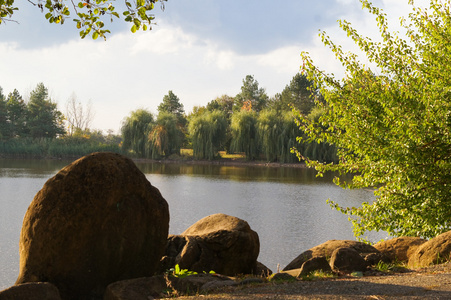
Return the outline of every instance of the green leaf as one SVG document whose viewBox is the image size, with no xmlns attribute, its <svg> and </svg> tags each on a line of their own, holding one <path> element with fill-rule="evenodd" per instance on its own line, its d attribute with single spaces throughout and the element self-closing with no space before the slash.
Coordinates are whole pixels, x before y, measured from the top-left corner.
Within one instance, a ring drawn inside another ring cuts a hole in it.
<svg viewBox="0 0 451 300">
<path fill-rule="evenodd" d="M 131 32 L 134 33 L 137 31 L 136 25 L 133 25 L 131 28 Z"/>
<path fill-rule="evenodd" d="M 92 38 L 95 40 L 98 38 L 99 34 L 97 31 L 94 31 L 92 35 Z"/>
</svg>

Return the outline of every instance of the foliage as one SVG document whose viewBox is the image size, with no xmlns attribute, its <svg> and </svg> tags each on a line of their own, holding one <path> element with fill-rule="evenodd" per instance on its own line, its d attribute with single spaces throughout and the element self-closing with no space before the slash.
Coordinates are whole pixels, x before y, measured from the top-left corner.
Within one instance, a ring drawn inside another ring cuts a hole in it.
<svg viewBox="0 0 451 300">
<path fill-rule="evenodd" d="M 198 159 L 207 159 L 211 160 L 215 158 L 219 150 L 223 148 L 226 139 L 226 135 L 228 124 L 225 114 L 217 109 L 213 111 L 207 111 L 202 114 L 197 115 L 190 118 L 188 126 L 188 132 L 192 140 L 194 157 Z"/>
<path fill-rule="evenodd" d="M 7 112 L 8 132 L 7 136 L 11 138 L 20 137 L 26 137 L 29 131 L 29 127 L 27 125 L 27 107 L 22 97 L 16 89 L 11 93 L 9 94 L 7 99 L 6 106 Z"/>
<path fill-rule="evenodd" d="M 34 138 L 52 138 L 65 133 L 63 122 L 63 114 L 57 110 L 57 104 L 53 102 L 48 97 L 48 91 L 43 83 L 39 83 L 35 89 L 30 94 L 30 99 L 27 105 L 27 125 L 30 131 L 30 136 Z"/>
<path fill-rule="evenodd" d="M 319 96 L 313 90 L 313 81 L 309 80 L 305 75 L 306 74 L 297 73 L 290 82 L 290 84 L 285 86 L 284 90 L 273 99 L 271 100 L 269 106 L 279 111 L 287 111 L 293 108 L 297 109 L 301 114 L 308 115 L 315 105 L 315 101 Z"/>
<path fill-rule="evenodd" d="M 298 139 L 299 141 L 299 145 L 296 151 L 304 157 L 310 160 L 314 160 L 318 161 L 322 163 L 338 163 L 337 150 L 336 146 L 325 141 L 308 141 L 306 135 L 303 131 Z M 308 120 L 318 123 L 320 118 L 324 113 L 324 109 L 315 106 L 307 117 Z M 321 129 L 325 130 L 324 125 Z M 299 114 L 295 109 L 295 111 Z"/>
<path fill-rule="evenodd" d="M 282 133 L 282 121 L 279 116 L 276 110 L 264 110 L 259 113 L 257 121 L 258 130 L 260 138 L 262 145 L 262 149 L 267 161 L 277 161 L 278 156 L 279 152 L 279 148 L 281 145 L 277 142 Z"/>
<path fill-rule="evenodd" d="M 219 110 L 225 113 L 228 120 L 233 112 L 234 100 L 234 98 L 227 95 L 223 95 L 209 102 L 206 107 L 209 111 Z"/>
<path fill-rule="evenodd" d="M 168 113 L 173 114 L 177 117 L 177 124 L 180 126 L 185 126 L 186 124 L 186 120 L 184 116 L 184 107 L 179 98 L 170 90 L 167 95 L 163 96 L 163 100 L 158 107 L 158 111 L 159 113 L 164 112 Z"/>
<path fill-rule="evenodd" d="M 236 112 L 232 115 L 231 121 L 232 141 L 232 147 L 233 151 L 240 152 L 244 152 L 248 160 L 252 160 L 258 158 L 260 151 L 258 136 L 257 123 L 257 113 L 252 110 L 243 110 Z"/>
<path fill-rule="evenodd" d="M 331 272 L 325 272 L 322 270 L 316 270 L 304 276 L 301 276 L 300 279 L 304 281 L 312 281 L 328 279 L 336 278 L 338 276 Z"/>
<path fill-rule="evenodd" d="M 194 271 L 191 271 L 187 269 L 181 269 L 178 263 L 174 267 L 166 271 L 166 275 L 167 274 L 171 276 L 180 278 L 184 278 L 191 275 L 197 275 L 198 273 Z M 217 274 L 212 270 L 208 272 L 210 273 L 208 274 Z M 205 271 L 202 273 L 206 273 Z"/>
<path fill-rule="evenodd" d="M 194 271 L 190 271 L 187 269 L 181 269 L 179 265 L 177 264 L 176 263 L 175 267 L 168 270 L 167 273 L 168 274 L 174 277 L 183 278 L 188 277 L 186 276 L 194 275 L 198 274 L 198 273 Z"/>
<path fill-rule="evenodd" d="M 0 153 L 8 157 L 35 158 L 57 157 L 59 158 L 66 157 L 77 158 L 88 154 L 94 152 L 104 151 L 120 153 L 121 150 L 118 143 L 112 143 L 107 141 L 103 142 L 93 139 L 88 136 L 82 137 L 73 137 L 57 138 L 42 138 L 38 139 L 28 138 L 17 138 L 5 140 L 0 143 Z"/>
<path fill-rule="evenodd" d="M 3 93 L 3 90 L 0 86 L 0 139 L 1 139 L 6 135 L 8 134 L 8 124 L 7 104 L 6 106 L 7 102 L 6 99 Z"/>
<path fill-rule="evenodd" d="M 274 109 L 267 109 L 259 113 L 257 121 L 259 142 L 260 142 L 262 150 L 265 155 L 267 161 L 275 161 L 283 163 L 292 163 L 298 161 L 297 157 L 293 154 L 291 149 L 294 147 L 299 148 L 297 141 L 297 137 L 302 134 L 294 120 L 294 114 L 290 111 L 286 111 L 282 113 Z"/>
<path fill-rule="evenodd" d="M 152 158 L 159 158 L 165 156 L 167 157 L 173 154 L 179 154 L 182 143 L 183 133 L 177 124 L 177 115 L 164 111 L 160 111 L 160 112 L 157 118 L 156 124 L 151 131 L 148 136 L 148 140 L 150 144 L 150 154 Z"/>
<path fill-rule="evenodd" d="M 244 107 L 248 107 L 254 111 L 258 112 L 263 109 L 266 105 L 268 101 L 268 97 L 264 88 L 260 88 L 258 81 L 254 79 L 253 75 L 248 75 L 242 80 L 243 85 L 241 87 L 241 92 L 235 96 L 234 101 L 234 110 L 237 111 L 241 110 Z"/>
<path fill-rule="evenodd" d="M 29 3 L 35 6 L 43 12 L 45 12 L 45 18 L 51 23 L 62 24 L 73 15 L 77 16 L 73 20 L 80 31 L 80 37 L 83 38 L 90 34 L 94 40 L 100 36 L 106 39 L 106 34 L 111 32 L 105 26 L 105 21 L 107 20 L 112 22 L 114 18 L 120 18 L 119 12 L 116 12 L 115 0 L 81 0 L 77 1 L 57 0 L 28 0 Z M 125 22 L 131 23 L 131 30 L 133 33 L 141 29 L 144 31 L 151 28 L 155 16 L 151 13 L 157 0 L 140 0 L 132 1 L 124 0 L 125 6 L 122 12 Z M 6 21 L 13 21 L 12 16 L 18 9 L 14 4 L 14 0 L 0 0 L 0 25 Z M 162 9 L 164 9 L 164 0 L 160 0 Z"/>
<path fill-rule="evenodd" d="M 359 62 L 357 55 L 343 52 L 342 48 L 334 43 L 324 32 L 320 34 L 325 45 L 330 47 L 347 71 L 344 79 L 338 79 L 316 68 L 308 53 L 303 53 L 305 72 L 325 98 L 324 112 L 319 119 L 313 121 L 299 114 L 299 121 L 312 140 L 331 143 L 338 147 L 339 164 L 324 164 L 305 158 L 309 166 L 315 167 L 321 174 L 328 170 L 353 174 L 352 180 L 343 182 L 336 178 L 336 183 L 348 188 L 374 188 L 377 199 L 372 203 L 364 203 L 359 207 L 344 208 L 333 202 L 332 206 L 349 215 L 354 225 L 354 232 L 358 237 L 368 230 L 383 230 L 394 236 L 412 236 L 433 237 L 450 229 L 451 211 L 451 134 L 451 92 L 450 87 L 451 61 L 451 22 L 450 3 L 432 0 L 428 9 L 413 8 L 412 13 L 402 23 L 406 30 L 408 40 L 403 39 L 396 33 L 389 32 L 386 15 L 378 8 L 373 6 L 369 1 L 361 0 L 364 7 L 376 17 L 381 39 L 377 41 L 361 36 L 347 21 L 341 21 L 340 26 L 347 33 L 366 55 L 369 62 L 375 66 L 373 70 Z"/>
<path fill-rule="evenodd" d="M 153 116 L 150 112 L 144 109 L 138 109 L 138 110 L 131 112 L 130 116 L 126 118 L 123 122 L 121 130 L 123 141 L 123 151 L 126 152 L 131 151 L 139 157 L 146 157 L 148 154 L 148 136 L 152 129 L 154 125 L 154 121 Z"/>
</svg>

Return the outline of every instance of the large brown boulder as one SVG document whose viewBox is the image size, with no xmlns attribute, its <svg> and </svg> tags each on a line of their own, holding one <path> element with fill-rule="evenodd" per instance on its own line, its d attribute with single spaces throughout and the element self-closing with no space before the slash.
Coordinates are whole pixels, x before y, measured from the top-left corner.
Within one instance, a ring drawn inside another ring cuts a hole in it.
<svg viewBox="0 0 451 300">
<path fill-rule="evenodd" d="M 353 248 L 348 247 L 339 248 L 334 250 L 330 259 L 330 267 L 336 272 L 347 273 L 351 273 L 357 271 L 365 271 L 368 265 L 364 258 L 360 254 L 360 253 Z"/>
<path fill-rule="evenodd" d="M 415 251 L 411 254 L 409 258 L 408 265 L 411 268 L 415 268 L 426 267 L 434 264 L 438 264 L 450 261 L 451 255 L 451 231 L 448 231 L 433 238 L 417 247 Z"/>
<path fill-rule="evenodd" d="M 374 247 L 387 257 L 390 261 L 395 262 L 407 262 L 411 254 L 414 253 L 417 248 L 422 244 L 426 242 L 426 240 L 418 237 L 399 237 L 380 242 L 375 244 Z"/>
<path fill-rule="evenodd" d="M 178 264 L 180 268 L 198 272 L 208 272 L 212 270 L 220 274 L 232 276 L 239 274 L 252 274 L 257 268 L 257 259 L 260 247 L 258 234 L 252 230 L 247 222 L 241 219 L 231 216 L 223 214 L 215 214 L 199 220 L 180 235 L 169 236 L 166 252 L 166 256 L 162 262 L 163 268 L 168 268 Z"/>
<path fill-rule="evenodd" d="M 150 184 L 144 175 L 131 160 L 121 155 L 110 153 L 94 153 L 80 159 L 65 167 L 47 181 L 41 190 L 36 194 L 25 215 L 20 240 L 20 272 L 16 284 L 41 281 L 47 281 L 57 285 L 63 299 L 76 299 L 101 296 L 107 284 L 120 280 L 153 275 L 159 261 L 164 251 L 168 234 L 169 220 L 168 204 L 157 189 Z"/>
<path fill-rule="evenodd" d="M 304 263 L 308 260 L 313 257 L 323 256 L 327 258 L 331 258 L 332 254 L 335 249 L 342 248 L 351 248 L 355 250 L 362 255 L 372 253 L 378 253 L 379 251 L 372 246 L 368 244 L 361 242 L 349 240 L 329 240 L 302 253 L 292 261 L 283 269 L 284 271 L 301 268 Z"/>
</svg>

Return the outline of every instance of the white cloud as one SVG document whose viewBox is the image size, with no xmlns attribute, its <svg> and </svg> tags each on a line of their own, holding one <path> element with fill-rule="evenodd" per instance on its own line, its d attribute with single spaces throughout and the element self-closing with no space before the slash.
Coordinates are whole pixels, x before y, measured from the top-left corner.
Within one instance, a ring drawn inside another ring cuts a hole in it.
<svg viewBox="0 0 451 300">
<path fill-rule="evenodd" d="M 6 94 L 16 88 L 24 96 L 41 81 L 51 90 L 53 99 L 59 102 L 59 109 L 64 111 L 65 103 L 73 92 L 83 104 L 91 99 L 96 115 L 93 124 L 95 128 L 119 130 L 121 120 L 133 110 L 143 107 L 156 112 L 156 108 L 169 89 L 179 96 L 187 111 L 191 110 L 194 105 L 202 105 L 223 94 L 234 95 L 239 92 L 241 81 L 247 74 L 251 74 L 271 93 L 280 92 L 298 70 L 300 49 L 290 48 L 278 49 L 264 55 L 243 56 L 227 49 L 220 50 L 213 42 L 184 34 L 180 28 L 166 26 L 162 29 L 136 35 L 124 33 L 114 35 L 105 42 L 87 40 L 74 40 L 57 46 L 35 49 L 21 49 L 10 43 L 0 43 L 0 62 L 2 69 L 0 76 L 0 84 Z"/>
</svg>

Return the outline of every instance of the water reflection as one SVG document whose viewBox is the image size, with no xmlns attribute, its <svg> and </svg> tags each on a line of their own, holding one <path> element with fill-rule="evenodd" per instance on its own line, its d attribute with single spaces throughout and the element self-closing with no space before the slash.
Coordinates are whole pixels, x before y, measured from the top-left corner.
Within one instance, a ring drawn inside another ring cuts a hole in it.
<svg viewBox="0 0 451 300">
<path fill-rule="evenodd" d="M 331 182 L 334 175 L 330 173 L 321 178 L 316 176 L 316 171 L 305 167 L 279 167 L 253 166 L 233 166 L 213 164 L 173 163 L 168 164 L 160 163 L 146 163 L 138 162 L 137 165 L 145 174 L 184 175 L 197 176 L 204 176 L 237 181 L 266 181 L 290 183 L 296 183 L 317 184 L 323 182 Z"/>
</svg>

